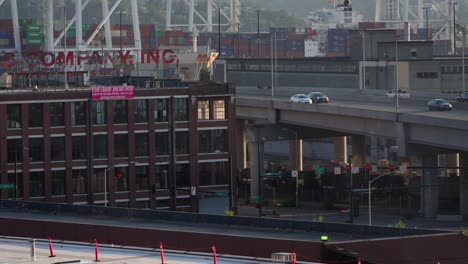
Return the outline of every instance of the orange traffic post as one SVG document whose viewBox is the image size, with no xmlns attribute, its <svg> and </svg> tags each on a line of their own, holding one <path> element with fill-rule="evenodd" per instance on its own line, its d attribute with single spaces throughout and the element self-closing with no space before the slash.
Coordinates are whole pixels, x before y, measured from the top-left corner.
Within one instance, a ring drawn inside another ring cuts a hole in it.
<svg viewBox="0 0 468 264">
<path fill-rule="evenodd" d="M 217 263 L 216 256 L 216 246 L 214 245 L 212 246 L 213 256 L 213 264 L 216 264 Z"/>
<path fill-rule="evenodd" d="M 164 264 L 164 255 L 163 248 L 163 244 L 164 243 L 160 242 L 160 252 L 161 264 Z"/>
<path fill-rule="evenodd" d="M 292 264 L 296 264 L 296 253 L 294 252 L 292 252 Z"/>
<path fill-rule="evenodd" d="M 54 252 L 53 254 L 53 249 L 50 236 L 48 236 L 48 244 L 50 253 L 49 257 L 55 257 Z"/>
<path fill-rule="evenodd" d="M 360 264 L 361 264 L 361 258 L 359 256 L 357 259 L 357 263 Z"/>
<path fill-rule="evenodd" d="M 98 246 L 97 241 L 98 240 L 94 239 L 95 253 L 95 261 L 97 262 L 99 261 L 98 252 Z"/>
</svg>

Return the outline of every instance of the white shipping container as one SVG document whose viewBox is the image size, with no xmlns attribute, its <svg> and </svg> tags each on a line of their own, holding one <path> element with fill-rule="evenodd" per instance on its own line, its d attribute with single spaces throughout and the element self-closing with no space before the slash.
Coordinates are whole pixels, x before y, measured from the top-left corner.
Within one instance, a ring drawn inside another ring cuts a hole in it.
<svg viewBox="0 0 468 264">
<path fill-rule="evenodd" d="M 122 30 L 122 35 L 120 35 L 120 30 L 112 30 L 111 33 L 112 37 L 118 37 L 122 36 L 123 37 L 127 37 L 127 30 Z"/>
</svg>

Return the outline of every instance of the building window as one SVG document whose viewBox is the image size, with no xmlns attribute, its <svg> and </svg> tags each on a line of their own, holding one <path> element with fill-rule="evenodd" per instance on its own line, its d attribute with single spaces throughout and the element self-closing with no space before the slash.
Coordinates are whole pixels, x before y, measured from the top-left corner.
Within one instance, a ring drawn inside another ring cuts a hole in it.
<svg viewBox="0 0 468 264">
<path fill-rule="evenodd" d="M 188 111 L 187 104 L 188 100 L 185 98 L 176 98 L 174 99 L 175 109 L 175 120 L 178 121 L 188 121 Z"/>
<path fill-rule="evenodd" d="M 72 102 L 71 105 L 71 125 L 74 126 L 84 126 L 86 121 L 86 113 L 85 102 L 81 101 L 82 102 Z"/>
<path fill-rule="evenodd" d="M 138 133 L 136 134 L 135 135 L 135 155 L 138 156 L 148 156 L 148 134 L 146 133 Z"/>
<path fill-rule="evenodd" d="M 106 112 L 106 102 L 101 102 L 97 101 L 99 102 L 93 102 L 93 124 L 96 125 L 104 125 L 107 123 Z"/>
<path fill-rule="evenodd" d="M 105 189 L 104 186 L 105 169 L 94 169 L 94 179 L 95 177 L 94 184 L 94 193 L 103 193 Z"/>
<path fill-rule="evenodd" d="M 64 126 L 64 103 L 58 102 L 56 103 L 50 103 L 50 123 L 52 127 L 59 127 Z"/>
<path fill-rule="evenodd" d="M 417 56 L 417 49 L 415 48 L 411 48 L 410 50 L 411 56 L 412 58 L 416 58 Z"/>
<path fill-rule="evenodd" d="M 210 138 L 211 131 L 209 130 L 200 130 L 199 133 L 199 153 L 208 153 L 212 152 L 211 149 L 211 136 Z"/>
<path fill-rule="evenodd" d="M 72 139 L 72 159 L 75 160 L 83 160 L 87 158 L 87 151 L 86 136 L 73 136 Z"/>
<path fill-rule="evenodd" d="M 227 162 L 216 162 L 215 165 L 215 184 L 217 185 L 224 184 L 228 184 L 228 177 Z"/>
<path fill-rule="evenodd" d="M 209 120 L 210 118 L 210 107 L 209 100 L 198 100 L 198 120 Z"/>
<path fill-rule="evenodd" d="M 146 123 L 147 121 L 147 101 L 142 99 L 143 100 L 135 100 L 134 103 L 134 122 L 137 123 Z"/>
<path fill-rule="evenodd" d="M 43 105 L 41 104 L 29 104 L 29 126 L 30 128 L 39 127 L 43 127 Z"/>
<path fill-rule="evenodd" d="M 22 150 L 22 139 L 20 138 L 18 139 L 8 139 L 7 144 L 7 159 L 8 163 L 22 162 L 23 161 Z"/>
<path fill-rule="evenodd" d="M 189 164 L 177 164 L 176 167 L 176 187 L 189 187 L 190 185 L 190 175 Z"/>
<path fill-rule="evenodd" d="M 51 194 L 54 195 L 64 195 L 65 193 L 65 171 L 63 170 L 59 170 L 61 171 L 51 171 Z"/>
<path fill-rule="evenodd" d="M 52 137 L 51 140 L 51 161 L 61 161 L 65 160 L 65 141 L 64 137 Z"/>
<path fill-rule="evenodd" d="M 7 107 L 7 127 L 10 128 L 21 128 L 21 105 L 17 104 L 8 104 Z"/>
<path fill-rule="evenodd" d="M 417 78 L 428 78 L 433 79 L 438 78 L 438 73 L 436 72 L 418 72 L 417 74 Z"/>
<path fill-rule="evenodd" d="M 32 162 L 39 162 L 44 161 L 44 155 L 43 142 L 43 138 L 30 138 L 29 141 L 29 160 Z"/>
<path fill-rule="evenodd" d="M 157 166 L 156 167 L 156 176 L 155 183 L 157 188 L 168 188 L 168 165 L 159 165 Z"/>
<path fill-rule="evenodd" d="M 87 183 L 86 179 L 87 171 L 86 169 L 81 169 L 79 170 L 73 170 L 72 173 L 72 190 L 73 194 L 83 194 L 87 193 Z"/>
<path fill-rule="evenodd" d="M 136 186 L 136 190 L 148 190 L 149 182 L 148 171 L 148 167 L 146 166 L 139 166 L 135 168 L 135 175 L 136 177 L 135 182 Z"/>
<path fill-rule="evenodd" d="M 44 196 L 44 173 L 43 171 L 39 171 L 37 172 L 30 172 L 29 175 L 29 192 L 30 190 L 29 196 L 32 197 L 40 197 Z"/>
<path fill-rule="evenodd" d="M 211 182 L 213 182 L 211 178 L 211 163 L 199 163 L 199 175 L 200 185 L 210 185 L 214 184 Z"/>
<path fill-rule="evenodd" d="M 124 124 L 128 123 L 127 120 L 127 110 L 126 112 L 127 106 L 127 101 L 123 100 L 119 100 L 114 102 L 114 107 L 113 112 L 114 116 L 113 121 L 114 119 L 114 124 Z"/>
<path fill-rule="evenodd" d="M 94 148 L 93 149 L 94 154 L 93 157 L 97 159 L 104 159 L 108 157 L 107 146 L 107 135 L 94 135 L 93 144 Z"/>
<path fill-rule="evenodd" d="M 19 197 L 17 198 L 23 197 L 23 177 L 21 172 L 18 172 L 14 173 L 8 173 L 8 183 L 16 184 L 18 188 L 8 189 L 8 198 L 10 199 L 15 198 Z M 14 193 L 17 191 L 19 193 Z"/>
<path fill-rule="evenodd" d="M 215 100 L 214 103 L 214 119 L 218 120 L 222 120 L 226 119 L 225 102 L 225 100 Z"/>
<path fill-rule="evenodd" d="M 156 122 L 167 122 L 168 120 L 168 110 L 167 99 L 156 99 L 155 101 L 154 120 Z"/>
<path fill-rule="evenodd" d="M 116 191 L 119 192 L 124 191 L 128 191 L 128 167 L 116 167 L 114 168 L 115 172 L 115 178 L 114 176 L 116 183 Z"/>
<path fill-rule="evenodd" d="M 181 132 L 176 132 L 176 154 L 189 154 L 189 133 L 188 131 L 185 131 Z"/>
<path fill-rule="evenodd" d="M 155 139 L 156 147 L 155 145 L 156 155 L 160 156 L 163 155 L 168 155 L 169 153 L 169 141 L 168 132 L 157 132 L 155 133 L 156 141 Z"/>
<path fill-rule="evenodd" d="M 227 151 L 226 136 L 227 135 L 226 130 L 220 129 L 216 130 L 214 130 L 214 137 L 215 151 L 225 152 Z"/>
<path fill-rule="evenodd" d="M 114 157 L 117 158 L 121 158 L 128 157 L 128 134 L 115 134 L 114 137 Z"/>
</svg>

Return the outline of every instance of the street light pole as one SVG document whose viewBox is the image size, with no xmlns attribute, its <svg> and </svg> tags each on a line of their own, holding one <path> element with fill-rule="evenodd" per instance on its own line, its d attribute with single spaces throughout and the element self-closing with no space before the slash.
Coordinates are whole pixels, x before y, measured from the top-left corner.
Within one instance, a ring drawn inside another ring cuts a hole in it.
<svg viewBox="0 0 468 264">
<path fill-rule="evenodd" d="M 368 213 L 369 220 L 369 225 L 372 225 L 371 204 L 371 184 L 375 181 L 385 175 L 381 175 L 375 178 L 376 179 L 370 180 L 368 182 L 368 208 L 369 212 Z"/>
<path fill-rule="evenodd" d="M 122 66 L 123 68 L 122 62 L 123 64 L 122 51 L 123 53 L 122 36 L 122 13 L 125 14 L 127 13 L 124 11 L 119 11 L 119 27 L 120 35 L 119 39 L 120 45 L 120 68 L 121 66 L 120 71 L 121 76 L 123 75 L 122 73 L 123 69 Z"/>
<path fill-rule="evenodd" d="M 257 49 L 258 51 L 257 56 L 260 57 L 260 27 L 259 23 L 260 15 L 260 8 L 258 8 L 256 9 L 257 15 Z"/>
<path fill-rule="evenodd" d="M 467 25 L 463 26 L 463 36 L 462 43 L 463 41 L 462 56 L 462 82 L 463 80 L 462 89 L 463 89 L 462 92 L 463 97 L 465 93 L 465 49 L 466 31 L 466 26 Z"/>
<path fill-rule="evenodd" d="M 458 3 L 459 2 L 451 0 L 450 5 L 452 5 L 453 17 L 453 48 L 454 48 L 453 52 L 455 52 L 452 54 L 457 54 L 456 37 L 456 5 L 458 5 Z"/>
<path fill-rule="evenodd" d="M 221 8 L 222 7 L 218 6 L 218 56 L 221 56 Z"/>
<path fill-rule="evenodd" d="M 360 31 L 362 39 L 362 50 L 363 68 L 363 78 L 362 82 L 361 91 L 362 93 L 365 89 L 366 83 L 366 62 L 365 45 L 365 31 L 363 30 L 361 31 Z"/>
<path fill-rule="evenodd" d="M 17 169 L 17 165 L 18 157 L 17 156 L 18 150 L 16 145 L 15 150 L 15 169 L 14 167 L 15 171 L 15 197 L 17 201 L 18 199 L 18 182 Z"/>
<path fill-rule="evenodd" d="M 299 203 L 298 196 L 298 190 L 299 172 L 299 166 L 298 168 L 299 161 L 298 163 L 299 157 L 299 151 L 298 146 L 299 148 L 298 139 L 298 134 L 296 131 L 292 131 L 295 133 L 295 145 L 296 145 L 295 149 L 296 167 L 297 175 L 296 180 L 295 197 L 295 201 L 296 209 L 298 206 L 298 201 Z"/>
<path fill-rule="evenodd" d="M 399 86 L 398 81 L 399 77 L 398 68 L 398 40 L 396 37 L 395 42 L 395 63 L 396 87 L 396 119 L 398 122 L 399 104 Z"/>
<path fill-rule="evenodd" d="M 428 5 L 426 5 L 422 8 L 425 10 L 426 14 L 426 41 L 429 41 L 430 37 L 429 39 L 429 24 L 428 20 L 429 16 L 429 9 L 433 8 L 432 7 L 430 4 Z"/>
</svg>

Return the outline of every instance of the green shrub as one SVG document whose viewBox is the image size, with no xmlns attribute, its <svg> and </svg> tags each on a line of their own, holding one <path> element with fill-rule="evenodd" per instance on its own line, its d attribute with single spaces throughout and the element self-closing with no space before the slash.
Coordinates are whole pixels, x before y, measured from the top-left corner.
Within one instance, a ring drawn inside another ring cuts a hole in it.
<svg viewBox="0 0 468 264">
<path fill-rule="evenodd" d="M 314 217 L 312 221 L 315 222 L 324 222 L 324 217 L 320 215 L 316 217 Z"/>
<path fill-rule="evenodd" d="M 394 224 L 393 225 L 391 224 L 387 225 L 390 227 L 405 228 L 406 228 L 406 223 L 404 223 L 401 219 L 397 219 L 399 220 Z"/>
<path fill-rule="evenodd" d="M 235 216 L 235 212 L 231 210 L 226 210 L 224 213 L 225 216 Z"/>
</svg>

